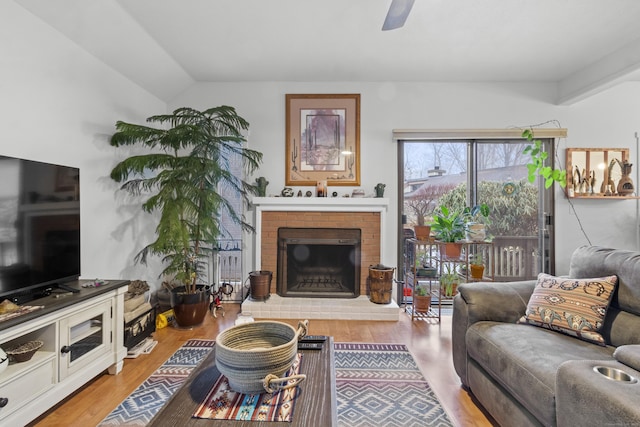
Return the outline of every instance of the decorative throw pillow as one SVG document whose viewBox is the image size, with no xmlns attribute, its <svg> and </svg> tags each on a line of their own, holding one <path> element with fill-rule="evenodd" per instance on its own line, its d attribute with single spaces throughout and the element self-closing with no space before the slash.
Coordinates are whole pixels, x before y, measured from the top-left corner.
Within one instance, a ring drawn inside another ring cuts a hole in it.
<svg viewBox="0 0 640 427">
<path fill-rule="evenodd" d="M 559 278 L 541 272 L 532 296 L 528 303 L 526 313 L 518 322 L 525 323 L 553 330 L 604 346 L 606 342 L 600 332 L 617 283 L 617 276 L 586 279 Z"/>
</svg>

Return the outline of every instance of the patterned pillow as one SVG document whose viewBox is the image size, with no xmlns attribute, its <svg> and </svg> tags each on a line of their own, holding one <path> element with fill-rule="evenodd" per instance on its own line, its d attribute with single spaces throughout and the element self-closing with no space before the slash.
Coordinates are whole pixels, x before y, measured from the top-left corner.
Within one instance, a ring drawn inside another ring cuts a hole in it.
<svg viewBox="0 0 640 427">
<path fill-rule="evenodd" d="M 541 272 L 532 296 L 528 303 L 526 313 L 518 322 L 538 326 L 569 335 L 604 346 L 606 342 L 600 332 L 607 311 L 617 284 L 617 276 L 586 279 L 580 279 L 558 278 Z"/>
</svg>

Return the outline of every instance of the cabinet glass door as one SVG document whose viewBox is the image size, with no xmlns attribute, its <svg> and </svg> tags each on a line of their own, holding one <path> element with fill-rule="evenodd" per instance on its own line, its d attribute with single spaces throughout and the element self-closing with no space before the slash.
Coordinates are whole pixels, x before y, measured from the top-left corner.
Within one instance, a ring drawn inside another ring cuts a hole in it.
<svg viewBox="0 0 640 427">
<path fill-rule="evenodd" d="M 111 301 L 106 301 L 70 317 L 61 322 L 61 377 L 71 374 L 75 370 L 89 363 L 96 357 L 111 351 Z"/>
</svg>

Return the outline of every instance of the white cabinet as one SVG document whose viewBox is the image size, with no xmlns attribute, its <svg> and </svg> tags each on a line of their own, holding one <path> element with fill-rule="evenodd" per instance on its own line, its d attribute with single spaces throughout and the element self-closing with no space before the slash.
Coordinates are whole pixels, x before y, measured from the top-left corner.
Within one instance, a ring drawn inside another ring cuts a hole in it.
<svg viewBox="0 0 640 427">
<path fill-rule="evenodd" d="M 29 361 L 10 364 L 0 375 L 0 425 L 25 425 L 43 413 L 90 380 L 104 371 L 115 374 L 121 370 L 126 351 L 123 343 L 124 311 L 124 296 L 129 281 L 118 281 L 99 289 L 82 289 L 78 281 L 76 285 L 80 292 L 63 301 L 49 297 L 34 301 L 28 305 L 43 305 L 44 309 L 23 316 L 23 321 L 8 327 L 0 322 L 0 349 L 34 340 L 41 340 L 44 344 Z"/>
</svg>

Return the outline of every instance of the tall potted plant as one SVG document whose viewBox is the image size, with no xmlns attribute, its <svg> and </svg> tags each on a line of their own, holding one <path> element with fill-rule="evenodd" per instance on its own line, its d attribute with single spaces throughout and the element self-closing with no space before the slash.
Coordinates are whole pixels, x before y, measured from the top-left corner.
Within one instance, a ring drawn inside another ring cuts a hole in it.
<svg viewBox="0 0 640 427">
<path fill-rule="evenodd" d="M 165 266 L 161 274 L 180 285 L 171 290 L 172 302 L 178 326 L 187 327 L 201 324 L 208 309 L 210 295 L 207 287 L 198 284 L 203 268 L 217 241 L 226 231 L 222 222 L 223 213 L 244 230 L 254 230 L 228 200 L 230 193 L 248 202 L 248 194 L 257 194 L 257 188 L 230 171 L 230 158 L 239 156 L 247 173 L 253 173 L 262 161 L 262 153 L 244 147 L 245 138 L 242 133 L 250 124 L 236 113 L 234 107 L 220 106 L 200 111 L 190 108 L 178 108 L 170 114 L 151 116 L 146 121 L 160 126 L 156 127 L 121 122 L 116 123 L 117 132 L 111 137 L 110 144 L 115 147 L 130 146 L 141 146 L 148 149 L 148 154 L 134 155 L 118 163 L 111 172 L 111 179 L 123 184 L 120 188 L 133 195 L 150 194 L 141 206 L 145 212 L 159 211 L 160 217 L 156 230 L 156 239 L 141 250 L 134 260 L 146 265 L 149 255 L 161 256 Z M 224 188 L 226 193 L 221 195 L 220 188 Z"/>
</svg>

